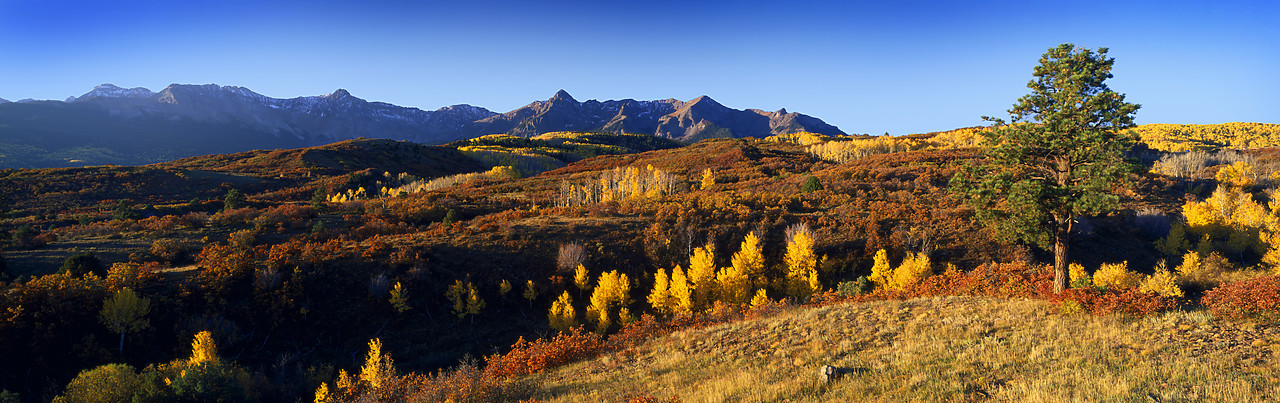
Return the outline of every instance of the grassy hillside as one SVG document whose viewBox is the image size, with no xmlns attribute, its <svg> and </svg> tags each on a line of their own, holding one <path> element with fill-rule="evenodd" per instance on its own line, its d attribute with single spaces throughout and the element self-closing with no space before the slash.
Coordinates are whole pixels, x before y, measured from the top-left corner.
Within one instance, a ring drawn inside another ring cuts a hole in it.
<svg viewBox="0 0 1280 403">
<path fill-rule="evenodd" d="M 897 301 L 886 301 L 788 309 L 765 317 L 672 333 L 631 349 L 588 360 L 520 380 L 531 387 L 530 395 L 541 402 L 619 401 L 651 396 L 662 402 L 675 397 L 684 402 L 869 401 L 1265 401 L 1280 391 L 1274 354 L 1280 350 L 1280 328 L 1275 325 L 1216 321 L 1204 311 L 1176 312 L 1140 319 L 1059 314 L 1055 305 L 1041 301 L 988 299 L 971 297 L 946 297 Z M 819 368 L 825 364 L 840 368 L 843 374 L 826 384 L 819 381 Z"/>
</svg>

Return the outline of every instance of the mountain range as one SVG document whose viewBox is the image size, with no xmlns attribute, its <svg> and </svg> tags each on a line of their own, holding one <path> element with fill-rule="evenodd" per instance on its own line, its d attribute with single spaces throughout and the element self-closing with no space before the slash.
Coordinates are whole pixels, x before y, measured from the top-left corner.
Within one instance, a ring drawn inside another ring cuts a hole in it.
<svg viewBox="0 0 1280 403">
<path fill-rule="evenodd" d="M 684 141 L 723 137 L 757 137 L 805 131 L 839 136 L 845 132 L 814 117 L 786 111 L 740 110 L 726 107 L 705 95 L 686 102 L 673 99 L 642 101 L 629 99 L 579 102 L 562 89 L 546 101 L 538 101 L 502 114 L 481 107 L 459 104 L 430 111 L 361 99 L 340 88 L 331 94 L 282 99 L 268 97 L 238 86 L 172 84 L 157 93 L 145 88 L 123 88 L 105 83 L 84 94 L 61 101 L 0 101 L 0 167 L 48 167 L 108 164 L 143 164 L 199 155 L 260 149 L 308 147 L 361 137 L 391 139 L 436 144 L 495 133 L 529 137 L 548 132 L 575 131 L 647 134 Z"/>
</svg>

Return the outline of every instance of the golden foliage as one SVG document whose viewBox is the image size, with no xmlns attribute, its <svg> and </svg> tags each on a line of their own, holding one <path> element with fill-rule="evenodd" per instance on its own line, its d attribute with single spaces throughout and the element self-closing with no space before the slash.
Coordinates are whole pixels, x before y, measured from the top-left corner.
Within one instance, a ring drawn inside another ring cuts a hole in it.
<svg viewBox="0 0 1280 403">
<path fill-rule="evenodd" d="M 731 304 L 740 305 L 746 304 L 751 296 L 752 286 L 751 279 L 742 267 L 735 265 L 722 268 L 716 272 L 716 281 L 718 293 L 718 300 L 724 302 Z"/>
<path fill-rule="evenodd" d="M 1077 263 L 1070 263 L 1068 266 L 1070 284 L 1072 288 L 1085 288 L 1093 285 L 1093 281 L 1092 277 L 1084 267 Z"/>
<path fill-rule="evenodd" d="M 504 297 L 510 292 L 513 288 L 512 284 L 508 280 L 504 279 L 499 283 L 499 294 Z"/>
<path fill-rule="evenodd" d="M 797 133 L 780 134 L 766 137 L 765 140 L 780 143 L 790 143 L 804 146 L 831 141 L 836 137 L 816 133 L 806 132 L 795 132 Z"/>
<path fill-rule="evenodd" d="M 1261 123 L 1232 122 L 1228 123 L 1203 125 L 1187 124 L 1149 124 L 1137 126 L 1133 129 L 1147 145 L 1154 149 L 1170 152 L 1179 152 L 1191 150 L 1220 148 L 1247 149 L 1274 147 L 1280 146 L 1280 124 Z"/>
<path fill-rule="evenodd" d="M 524 290 L 521 295 L 526 299 L 530 301 L 530 303 L 537 298 L 538 294 L 536 290 L 534 282 L 532 280 L 528 280 Z"/>
<path fill-rule="evenodd" d="M 477 315 L 486 305 L 484 300 L 478 296 L 478 293 L 473 284 L 469 282 L 465 284 L 460 280 L 455 280 L 455 283 L 449 287 L 446 295 L 453 304 L 453 308 L 454 312 L 459 318 L 463 318 L 469 315 Z"/>
<path fill-rule="evenodd" d="M 710 168 L 706 168 L 702 173 L 702 176 L 700 182 L 700 190 L 706 190 L 715 184 L 715 176 L 713 172 Z"/>
<path fill-rule="evenodd" d="M 714 261 L 714 250 L 710 244 L 704 247 L 696 247 L 690 259 L 690 265 L 687 275 L 692 293 L 692 306 L 695 311 L 701 311 L 711 306 L 716 292 L 715 288 L 716 282 L 716 269 Z"/>
<path fill-rule="evenodd" d="M 691 313 L 693 308 L 692 291 L 691 286 L 683 269 L 678 264 L 672 271 L 669 282 L 669 292 L 672 302 L 672 309 L 674 313 L 681 314 Z"/>
<path fill-rule="evenodd" d="M 873 256 L 873 266 L 869 279 L 879 288 L 888 288 L 893 271 L 888 258 L 886 250 L 881 249 Z"/>
<path fill-rule="evenodd" d="M 902 289 L 909 285 L 928 277 L 932 274 L 932 265 L 929 256 L 923 253 L 916 253 L 914 254 L 908 254 L 897 268 L 893 270 L 893 275 L 888 285 L 888 288 L 898 290 Z"/>
<path fill-rule="evenodd" d="M 682 181 L 674 175 L 650 165 L 645 168 L 633 167 L 617 167 L 613 169 L 601 171 L 597 180 L 574 183 L 563 180 L 557 205 L 565 207 L 572 206 L 579 206 L 601 202 L 620 201 L 628 199 L 647 198 L 654 198 L 673 193 L 677 190 L 676 185 Z"/>
<path fill-rule="evenodd" d="M 1235 188 L 1247 188 L 1253 186 L 1255 182 L 1252 176 L 1253 169 L 1251 165 L 1244 161 L 1239 161 L 1219 169 L 1214 178 L 1220 183 Z"/>
<path fill-rule="evenodd" d="M 588 320 L 595 322 L 597 332 L 602 334 L 606 332 L 614 321 L 612 316 L 615 308 L 619 308 L 619 323 L 625 323 L 633 320 L 629 317 L 629 312 L 625 310 L 626 306 L 631 303 L 630 294 L 630 283 L 626 274 L 615 270 L 600 274 L 590 300 L 590 304 L 587 309 Z"/>
<path fill-rule="evenodd" d="M 210 364 L 216 364 L 219 360 L 217 353 L 215 344 L 209 331 L 201 331 L 196 334 L 192 343 L 192 355 L 187 361 L 188 364 L 194 366 Z"/>
<path fill-rule="evenodd" d="M 362 383 L 367 385 L 372 389 L 377 390 L 390 381 L 395 377 L 395 371 L 391 357 L 382 353 L 382 344 L 380 339 L 374 338 L 368 343 L 369 349 L 363 366 L 359 375 L 359 379 Z"/>
<path fill-rule="evenodd" d="M 654 276 L 655 280 L 654 285 L 646 300 L 657 313 L 669 314 L 673 312 L 675 302 L 670 291 L 670 285 L 668 276 L 665 270 L 659 268 Z"/>
<path fill-rule="evenodd" d="M 549 323 L 551 327 L 561 332 L 567 332 L 572 328 L 577 327 L 576 311 L 572 304 L 572 298 L 566 290 L 553 303 L 548 314 Z"/>
<path fill-rule="evenodd" d="M 590 286 L 590 279 L 588 271 L 582 264 L 578 264 L 575 272 L 574 283 L 576 287 L 585 292 Z"/>
<path fill-rule="evenodd" d="M 400 313 L 406 312 L 412 308 L 408 303 L 407 293 L 404 291 L 400 282 L 396 282 L 394 286 L 390 291 L 390 296 L 389 301 L 395 310 Z"/>
<path fill-rule="evenodd" d="M 144 317 L 150 312 L 150 300 L 146 298 L 140 298 L 131 288 L 122 288 L 104 301 L 104 305 L 99 313 L 99 317 L 103 324 L 114 333 L 120 334 L 137 332 L 146 328 L 150 322 Z"/>
<path fill-rule="evenodd" d="M 767 293 L 765 289 L 759 289 L 751 300 L 750 303 L 751 308 L 765 306 L 771 303 L 770 299 L 768 298 Z"/>
<path fill-rule="evenodd" d="M 743 241 L 740 245 L 739 251 L 731 257 L 731 263 L 734 269 L 742 273 L 748 280 L 748 285 L 754 287 L 761 287 L 768 283 L 765 277 L 765 265 L 762 247 L 760 245 L 760 241 L 753 231 L 746 235 Z M 742 299 L 739 303 L 746 303 L 748 297 Z"/>
<path fill-rule="evenodd" d="M 1178 284 L 1178 279 L 1176 275 L 1167 270 L 1159 269 L 1153 274 L 1143 279 L 1139 286 L 1139 291 L 1147 293 L 1157 294 L 1162 296 L 1179 298 L 1185 296 L 1184 292 Z"/>
<path fill-rule="evenodd" d="M 1113 290 L 1125 290 L 1139 286 L 1143 279 L 1140 274 L 1130 271 L 1127 267 L 1127 261 L 1119 263 L 1105 263 L 1093 274 L 1093 282 L 1097 286 Z"/>
<path fill-rule="evenodd" d="M 836 163 L 845 163 L 876 154 L 886 154 L 921 149 L 927 145 L 914 139 L 886 136 L 867 139 L 832 141 L 808 146 L 808 152 L 824 160 Z"/>
<path fill-rule="evenodd" d="M 789 240 L 784 257 L 784 263 L 786 267 L 786 282 L 788 295 L 802 301 L 808 300 L 811 296 L 821 291 L 821 285 L 818 281 L 817 276 L 818 261 L 814 251 L 815 239 L 813 232 L 807 225 L 800 224 L 791 226 L 787 230 Z"/>
</svg>

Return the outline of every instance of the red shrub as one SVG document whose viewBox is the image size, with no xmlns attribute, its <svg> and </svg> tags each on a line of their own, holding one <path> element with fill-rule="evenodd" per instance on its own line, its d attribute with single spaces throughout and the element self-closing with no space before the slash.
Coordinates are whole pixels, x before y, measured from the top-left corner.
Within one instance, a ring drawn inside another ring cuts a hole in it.
<svg viewBox="0 0 1280 403">
<path fill-rule="evenodd" d="M 1167 311 L 1176 308 L 1176 303 L 1173 299 L 1154 294 L 1143 293 L 1134 289 L 1120 290 L 1102 290 L 1091 288 L 1075 288 L 1066 290 L 1060 294 L 1046 293 L 1050 300 L 1060 304 L 1068 302 L 1074 302 L 1094 315 L 1123 314 L 1140 316 Z"/>
<path fill-rule="evenodd" d="M 607 346 L 602 337 L 593 333 L 583 333 L 579 327 L 567 332 L 562 332 L 550 340 L 540 339 L 530 342 L 521 338 L 512 346 L 512 350 L 506 354 L 486 357 L 487 365 L 484 374 L 499 377 L 511 377 L 540 372 L 559 365 L 592 357 L 604 352 Z"/>
<path fill-rule="evenodd" d="M 1224 318 L 1254 318 L 1271 319 L 1280 318 L 1280 276 L 1267 276 L 1224 284 L 1205 293 L 1201 301 L 1216 316 Z"/>
</svg>

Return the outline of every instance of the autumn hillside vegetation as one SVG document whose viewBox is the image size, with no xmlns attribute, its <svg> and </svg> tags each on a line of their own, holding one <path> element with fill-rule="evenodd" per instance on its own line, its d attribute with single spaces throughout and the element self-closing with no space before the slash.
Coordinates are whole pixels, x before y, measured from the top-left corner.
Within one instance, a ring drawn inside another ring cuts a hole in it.
<svg viewBox="0 0 1280 403">
<path fill-rule="evenodd" d="M 1280 287 L 1272 274 L 1280 260 L 1280 224 L 1270 150 L 1206 150 L 1207 156 L 1149 150 L 1147 164 L 1125 173 L 1133 186 L 1118 190 L 1120 209 L 1078 219 L 1073 227 L 1070 289 L 1053 294 L 1045 250 L 1006 239 L 973 219 L 976 211 L 954 195 L 948 184 L 963 165 L 980 163 L 978 127 L 922 135 L 831 137 L 800 133 L 768 139 L 711 139 L 687 145 L 650 136 L 555 132 L 530 139 L 492 135 L 439 146 L 364 139 L 311 148 L 205 156 L 146 166 L 0 171 L 0 390 L 23 401 L 332 401 L 659 400 L 1054 400 L 1230 400 L 1267 396 L 1277 382 L 1271 376 L 1272 320 L 1280 314 Z M 816 384 L 820 364 L 846 369 L 834 384 Z"/>
</svg>

